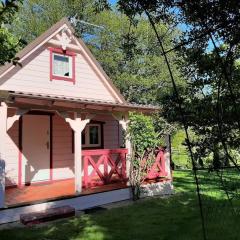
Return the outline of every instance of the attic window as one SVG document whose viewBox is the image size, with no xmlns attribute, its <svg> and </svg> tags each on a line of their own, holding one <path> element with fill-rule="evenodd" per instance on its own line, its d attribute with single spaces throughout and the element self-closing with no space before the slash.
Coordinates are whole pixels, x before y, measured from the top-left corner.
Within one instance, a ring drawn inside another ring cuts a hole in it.
<svg viewBox="0 0 240 240">
<path fill-rule="evenodd" d="M 56 49 L 50 48 L 50 80 L 62 80 L 69 81 L 75 83 L 75 54 L 71 52 L 67 51 L 63 51 L 62 49 Z"/>
<path fill-rule="evenodd" d="M 60 54 L 53 53 L 53 75 L 56 76 L 67 77 L 71 78 L 72 76 L 72 57 L 68 56 L 58 55 Z"/>
</svg>

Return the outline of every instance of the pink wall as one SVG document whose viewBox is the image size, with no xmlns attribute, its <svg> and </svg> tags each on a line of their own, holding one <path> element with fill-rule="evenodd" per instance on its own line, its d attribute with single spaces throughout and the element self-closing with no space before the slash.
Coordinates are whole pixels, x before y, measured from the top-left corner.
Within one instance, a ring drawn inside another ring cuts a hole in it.
<svg viewBox="0 0 240 240">
<path fill-rule="evenodd" d="M 106 149 L 110 149 L 119 148 L 121 145 L 121 134 L 119 125 L 118 121 L 114 119 L 111 115 L 99 115 L 94 118 L 94 120 L 102 121 L 105 122 L 104 127 L 104 148 Z"/>
<path fill-rule="evenodd" d="M 15 122 L 13 126 L 9 129 L 7 136 L 7 138 L 5 144 L 5 153 L 4 158 L 6 162 L 6 186 L 12 185 L 16 185 L 18 182 L 18 154 L 19 152 L 18 147 L 19 133 L 18 129 L 19 125 L 18 122 Z M 8 111 L 8 116 L 10 116 L 14 114 L 14 111 L 10 109 Z"/>
<path fill-rule="evenodd" d="M 74 177 L 74 157 L 72 151 L 72 131 L 68 124 L 58 115 L 56 113 L 53 117 L 53 180 L 63 179 L 70 178 Z M 19 156 L 18 145 L 19 132 L 18 129 L 19 123 L 18 120 L 8 132 L 8 136 L 6 140 L 5 146 L 6 152 L 5 151 L 6 167 L 6 186 L 17 185 L 18 183 L 18 154 Z M 121 145 L 121 129 L 119 128 L 118 123 L 111 115 L 98 115 L 92 120 L 96 120 L 105 122 L 104 127 L 104 149 L 110 149 L 119 148 Z M 10 109 L 8 113 L 9 117 L 14 112 Z"/>
<path fill-rule="evenodd" d="M 74 177 L 74 160 L 72 150 L 72 131 L 68 124 L 69 123 L 66 123 L 64 119 L 57 115 L 56 114 L 53 118 L 53 178 L 54 180 Z"/>
<path fill-rule="evenodd" d="M 70 178 L 74 177 L 74 156 L 72 152 L 72 133 L 71 129 L 67 123 L 59 116 L 55 115 L 53 118 L 53 180 L 60 179 Z M 105 122 L 104 127 L 104 149 L 110 149 L 119 148 L 120 146 L 121 139 L 120 139 L 118 122 L 110 115 L 97 115 L 93 120 L 101 121 Z"/>
<path fill-rule="evenodd" d="M 48 94 L 70 97 L 76 97 L 80 98 L 116 102 L 116 100 L 105 86 L 99 77 L 85 59 L 83 55 L 77 54 L 75 59 L 76 61 L 75 70 L 76 68 L 76 83 L 69 82 L 62 80 L 56 80 L 50 81 L 50 52 L 46 45 L 45 47 L 34 53 L 32 57 L 26 61 L 23 62 L 23 68 L 18 67 L 18 71 L 16 70 L 14 74 L 7 74 L 1 78 L 0 83 L 0 89 L 3 90 L 21 91 L 26 92 Z"/>
</svg>

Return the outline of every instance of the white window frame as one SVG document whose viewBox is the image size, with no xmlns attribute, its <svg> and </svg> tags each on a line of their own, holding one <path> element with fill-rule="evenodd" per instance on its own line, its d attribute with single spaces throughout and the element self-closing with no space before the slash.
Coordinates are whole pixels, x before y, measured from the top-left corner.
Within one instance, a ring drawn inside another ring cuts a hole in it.
<svg viewBox="0 0 240 240">
<path fill-rule="evenodd" d="M 60 53 L 58 53 L 52 52 L 52 74 L 53 76 L 67 78 L 72 79 L 73 77 L 73 66 L 72 68 L 73 64 L 72 66 L 73 62 L 73 57 L 68 55 L 64 55 Z M 57 74 L 54 73 L 54 66 L 55 68 L 54 64 L 55 60 L 54 62 L 54 56 L 59 56 L 64 57 L 69 59 L 68 64 L 69 62 L 69 76 L 68 76 Z"/>
<path fill-rule="evenodd" d="M 87 125 L 86 126 L 83 132 L 81 133 L 84 134 L 85 132 L 85 144 L 82 144 L 83 149 L 84 148 L 99 147 L 103 146 L 102 145 L 101 139 L 102 141 L 101 133 L 102 135 L 101 128 L 101 124 L 95 123 L 91 123 Z M 98 144 L 90 144 L 90 127 L 92 127 L 93 126 L 97 126 L 98 128 Z"/>
</svg>

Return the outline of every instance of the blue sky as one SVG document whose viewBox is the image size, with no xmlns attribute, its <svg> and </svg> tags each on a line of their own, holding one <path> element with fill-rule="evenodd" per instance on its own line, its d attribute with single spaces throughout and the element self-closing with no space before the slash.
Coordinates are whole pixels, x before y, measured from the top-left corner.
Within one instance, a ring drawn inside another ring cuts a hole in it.
<svg viewBox="0 0 240 240">
<path fill-rule="evenodd" d="M 109 0 L 108 2 L 113 5 L 118 1 L 116 0 Z"/>
</svg>

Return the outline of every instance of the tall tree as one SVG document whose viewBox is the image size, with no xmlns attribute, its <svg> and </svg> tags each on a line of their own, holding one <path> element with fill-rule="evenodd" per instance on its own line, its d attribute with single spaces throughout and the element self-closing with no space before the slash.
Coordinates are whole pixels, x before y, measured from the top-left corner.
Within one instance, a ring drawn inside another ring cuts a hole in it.
<svg viewBox="0 0 240 240">
<path fill-rule="evenodd" d="M 42 0 L 26 0 L 13 26 L 14 32 L 23 37 L 29 42 L 51 26 L 60 19 L 65 16 L 71 17 L 75 16 L 79 20 L 100 26 L 96 27 L 78 21 L 75 27 L 78 36 L 83 38 L 105 70 L 129 101 L 139 103 L 156 103 L 158 93 L 163 94 L 168 91 L 171 85 L 167 76 L 167 70 L 164 64 L 163 58 L 159 53 L 157 43 L 152 30 L 149 24 L 144 17 L 138 19 L 138 25 L 132 24 L 125 14 L 120 13 L 116 9 L 110 10 L 108 5 L 103 0 L 101 5 L 96 5 L 96 1 L 76 0 L 69 1 L 57 0 L 52 1 Z M 165 24 L 158 24 L 157 29 L 162 32 L 167 33 L 164 39 L 165 44 L 171 45 L 171 39 L 180 34 L 174 29 L 168 32 L 168 26 Z M 179 72 L 175 63 L 174 70 L 177 76 L 178 83 L 182 84 Z M 157 68 L 160 64 L 163 68 Z M 174 57 L 174 52 L 171 56 Z"/>
<path fill-rule="evenodd" d="M 104 26 L 104 29 L 91 38 L 89 42 L 95 54 L 105 69 L 128 100 L 132 102 L 147 104 L 149 103 L 156 104 L 158 94 L 164 94 L 171 88 L 171 84 L 168 78 L 168 73 L 166 68 L 164 65 L 164 59 L 159 53 L 159 49 L 153 32 L 147 20 L 143 17 L 139 18 L 137 25 L 132 24 L 125 14 L 121 14 L 115 11 L 102 11 L 96 18 L 94 22 L 99 25 Z M 165 44 L 171 47 L 171 39 L 177 36 L 179 32 L 175 29 L 166 34 L 168 30 L 168 26 L 163 24 L 158 24 L 157 27 L 159 31 L 165 34 L 164 40 Z M 183 83 L 176 65 L 175 63 L 173 67 L 177 77 L 177 84 L 182 85 Z M 170 55 L 174 58 L 174 53 Z M 159 65 L 163 67 L 158 68 Z"/>
<path fill-rule="evenodd" d="M 18 15 L 12 25 L 12 30 L 19 36 L 23 37 L 27 42 L 31 42 L 33 40 L 49 28 L 63 17 L 76 17 L 82 20 L 86 21 L 90 21 L 91 17 L 95 14 L 96 9 L 94 3 L 96 2 L 93 0 L 85 1 L 87 0 L 54 0 L 50 1 L 44 0 L 26 0 L 21 7 Z M 79 31 L 79 35 L 82 32 L 87 31 L 87 26 L 82 26 Z"/>
<path fill-rule="evenodd" d="M 12 21 L 14 17 L 14 16 L 18 10 L 20 5 L 22 1 L 10 0 L 6 1 L 1 1 L 0 4 L 0 27 L 1 25 L 0 32 L 0 65 L 3 65 L 5 62 L 14 61 L 15 64 L 17 60 L 18 59 L 14 57 L 16 53 L 22 43 L 21 40 L 9 32 L 9 23 L 10 25 Z"/>
<path fill-rule="evenodd" d="M 223 0 L 211 1 L 204 0 L 194 1 L 154 0 L 155 1 L 141 0 L 124 1 L 118 0 L 119 6 L 131 19 L 141 15 L 147 16 L 153 28 L 160 22 L 171 24 L 180 24 L 185 30 L 180 38 L 176 39 L 174 48 L 182 57 L 179 65 L 183 78 L 185 78 L 187 88 L 178 88 L 161 98 L 164 107 L 165 113 L 169 120 L 179 121 L 183 123 L 186 129 L 190 127 L 199 136 L 197 140 L 192 139 L 194 143 L 189 147 L 194 147 L 195 156 L 199 163 L 203 164 L 204 157 L 209 156 L 209 153 L 213 153 L 212 161 L 213 165 L 218 166 L 231 162 L 236 165 L 236 159 L 233 158 L 232 150 L 239 152 L 239 147 L 240 113 L 239 108 L 240 96 L 238 76 L 239 76 L 239 31 L 238 33 L 240 15 L 239 11 L 240 5 L 239 1 L 227 1 Z M 162 42 L 162 34 L 157 31 L 158 38 L 162 53 L 166 54 L 166 62 L 169 66 L 171 72 L 173 64 L 169 55 L 173 50 L 169 50 L 168 46 Z M 174 81 L 176 77 L 172 71 L 169 77 Z"/>
</svg>

